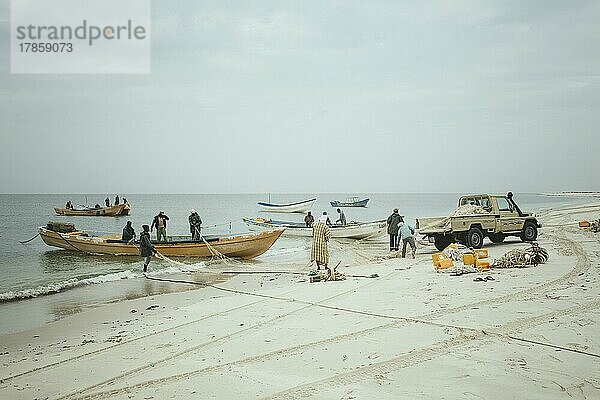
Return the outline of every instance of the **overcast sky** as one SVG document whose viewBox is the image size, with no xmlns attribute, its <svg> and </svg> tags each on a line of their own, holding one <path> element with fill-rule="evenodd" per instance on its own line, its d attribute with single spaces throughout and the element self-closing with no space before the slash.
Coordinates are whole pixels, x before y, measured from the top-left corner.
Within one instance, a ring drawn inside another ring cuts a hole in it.
<svg viewBox="0 0 600 400">
<path fill-rule="evenodd" d="M 9 0 L 0 0 L 0 141 L 0 193 L 86 193 L 357 192 L 536 192 L 566 190 L 599 190 L 600 138 L 598 131 L 600 115 L 600 1 L 280 1 L 152 1 L 152 74 L 143 75 L 10 75 L 9 46 Z"/>
</svg>

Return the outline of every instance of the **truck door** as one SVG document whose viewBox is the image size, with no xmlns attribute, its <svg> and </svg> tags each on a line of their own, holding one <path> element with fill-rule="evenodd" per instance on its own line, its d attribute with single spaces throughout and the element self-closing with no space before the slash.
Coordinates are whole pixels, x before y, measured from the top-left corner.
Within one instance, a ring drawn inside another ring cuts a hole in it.
<svg viewBox="0 0 600 400">
<path fill-rule="evenodd" d="M 500 217 L 499 221 L 497 225 L 497 230 L 500 232 L 506 232 L 517 231 L 521 230 L 522 226 L 522 221 L 517 212 L 508 201 L 505 197 L 496 197 L 497 200 Z"/>
</svg>

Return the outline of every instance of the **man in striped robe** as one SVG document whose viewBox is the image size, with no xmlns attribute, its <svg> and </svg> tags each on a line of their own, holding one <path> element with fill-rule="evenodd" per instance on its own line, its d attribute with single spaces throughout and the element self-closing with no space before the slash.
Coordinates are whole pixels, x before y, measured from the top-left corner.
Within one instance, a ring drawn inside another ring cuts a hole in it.
<svg viewBox="0 0 600 400">
<path fill-rule="evenodd" d="M 313 243 L 311 253 L 311 262 L 316 261 L 318 270 L 322 266 L 327 267 L 329 259 L 328 246 L 328 242 L 331 237 L 331 232 L 326 223 L 327 216 L 325 215 L 319 218 L 317 222 L 313 226 Z"/>
</svg>

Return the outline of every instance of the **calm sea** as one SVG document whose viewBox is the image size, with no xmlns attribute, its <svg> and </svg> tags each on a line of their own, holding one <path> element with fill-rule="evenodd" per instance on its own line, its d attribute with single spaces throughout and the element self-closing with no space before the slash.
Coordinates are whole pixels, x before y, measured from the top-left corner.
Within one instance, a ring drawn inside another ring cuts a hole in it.
<svg viewBox="0 0 600 400">
<path fill-rule="evenodd" d="M 259 216 L 282 220 L 301 221 L 304 215 L 259 213 L 255 202 L 268 200 L 267 194 L 164 195 L 119 193 L 121 198 L 125 196 L 132 207 L 131 215 L 120 217 L 61 217 L 54 214 L 53 207 L 63 207 L 68 199 L 75 204 L 102 204 L 107 194 L 91 195 L 0 195 L 0 268 L 2 275 L 0 282 L 0 332 L 18 331 L 107 302 L 179 290 L 159 285 L 141 285 L 141 259 L 136 257 L 94 256 L 48 247 L 38 238 L 25 245 L 18 243 L 36 235 L 38 227 L 50 221 L 73 222 L 78 229 L 100 234 L 120 232 L 127 221 L 131 220 L 138 234 L 142 224 L 150 224 L 154 215 L 163 210 L 169 217 L 168 234 L 189 234 L 187 218 L 192 207 L 200 213 L 206 233 L 237 233 L 248 232 L 241 218 Z M 371 198 L 367 208 L 346 208 L 345 212 L 347 220 L 366 221 L 386 218 L 395 206 L 412 222 L 416 217 L 446 215 L 456 207 L 459 194 L 375 194 L 362 196 Z M 281 238 L 269 251 L 252 263 L 259 265 L 275 255 L 284 258 L 309 261 L 309 240 Z M 524 211 L 532 211 L 564 205 L 589 202 L 590 198 L 554 197 L 532 194 L 515 194 L 516 201 Z M 337 214 L 329 204 L 331 200 L 345 200 L 351 194 L 271 194 L 270 201 L 277 203 L 295 202 L 314 197 L 319 198 L 312 211 L 317 216 L 326 211 L 335 218 Z M 153 261 L 151 268 L 153 274 L 166 275 L 178 272 L 176 267 L 166 262 Z M 193 267 L 202 268 L 203 264 L 197 260 L 184 260 Z M 26 314 L 29 318 L 20 318 L 15 324 L 15 318 Z M 112 202 L 115 194 L 109 194 Z"/>
</svg>

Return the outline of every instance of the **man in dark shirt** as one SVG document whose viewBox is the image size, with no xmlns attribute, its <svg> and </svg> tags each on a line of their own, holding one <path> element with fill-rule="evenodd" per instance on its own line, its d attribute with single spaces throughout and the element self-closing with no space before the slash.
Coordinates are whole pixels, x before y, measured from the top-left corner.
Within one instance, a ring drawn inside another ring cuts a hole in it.
<svg viewBox="0 0 600 400">
<path fill-rule="evenodd" d="M 161 210 L 159 214 L 154 217 L 150 230 L 151 232 L 156 226 L 157 241 L 161 241 L 162 236 L 166 242 L 167 238 L 166 228 L 169 217 L 165 215 Z"/>
<path fill-rule="evenodd" d="M 314 222 L 314 218 L 310 211 L 309 210 L 306 216 L 305 215 L 304 221 L 306 225 L 306 227 L 312 227 Z"/>
<path fill-rule="evenodd" d="M 122 241 L 127 242 L 128 242 L 135 238 L 135 232 L 132 226 L 132 225 L 131 221 L 127 221 L 126 225 L 123 229 L 122 236 Z"/>
<path fill-rule="evenodd" d="M 150 236 L 149 229 L 148 225 L 142 225 L 142 232 L 140 235 L 140 255 L 145 258 L 143 269 L 143 273 L 147 272 L 147 268 L 151 260 L 152 255 L 155 253 L 155 249 L 150 240 Z"/>
<path fill-rule="evenodd" d="M 193 209 L 190 211 L 190 215 L 188 218 L 192 240 L 200 240 L 201 228 L 202 221 L 200 217 L 197 212 Z"/>
</svg>

